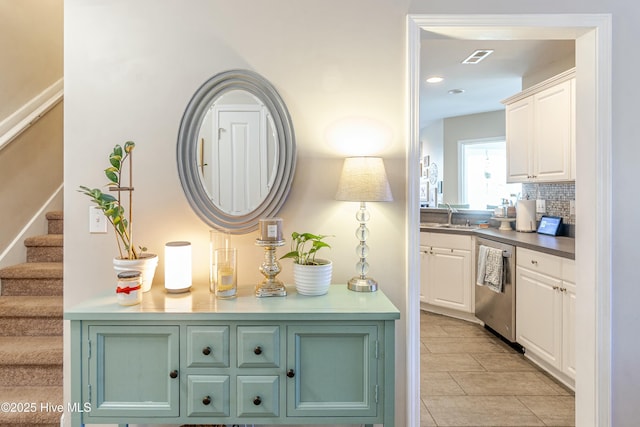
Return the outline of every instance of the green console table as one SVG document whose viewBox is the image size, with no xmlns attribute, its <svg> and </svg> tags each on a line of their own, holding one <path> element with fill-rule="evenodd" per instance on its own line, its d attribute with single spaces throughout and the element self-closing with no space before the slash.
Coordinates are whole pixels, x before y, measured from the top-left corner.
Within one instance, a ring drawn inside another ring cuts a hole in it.
<svg viewBox="0 0 640 427">
<path fill-rule="evenodd" d="M 347 290 L 345 285 L 332 285 L 328 294 L 321 296 L 301 296 L 289 287 L 287 297 L 255 298 L 251 289 L 241 290 L 237 299 L 218 300 L 205 289 L 194 289 L 186 294 L 172 296 L 157 286 L 145 295 L 141 305 L 124 307 L 117 304 L 115 294 L 91 299 L 65 312 L 71 328 L 71 407 L 82 409 L 71 413 L 72 425 L 97 424 L 253 424 L 299 425 L 310 424 L 382 424 L 386 427 L 394 426 L 395 322 L 400 316 L 397 309 L 382 292 L 358 293 Z"/>
</svg>

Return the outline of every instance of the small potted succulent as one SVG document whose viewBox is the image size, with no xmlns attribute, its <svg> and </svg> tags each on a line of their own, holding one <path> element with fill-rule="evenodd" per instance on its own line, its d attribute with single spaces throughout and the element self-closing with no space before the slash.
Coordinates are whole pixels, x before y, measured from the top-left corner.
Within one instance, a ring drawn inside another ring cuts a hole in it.
<svg viewBox="0 0 640 427">
<path fill-rule="evenodd" d="M 150 288 L 158 261 L 157 255 L 145 253 L 147 248 L 134 246 L 132 227 L 133 193 L 132 176 L 132 154 L 136 144 L 132 141 L 128 141 L 122 146 L 117 143 L 109 157 L 110 166 L 103 171 L 108 180 L 109 191 L 117 192 L 117 196 L 106 193 L 99 189 L 80 186 L 78 191 L 90 197 L 92 201 L 100 208 L 111 225 L 115 233 L 119 256 L 113 259 L 114 267 L 117 273 L 129 270 L 140 271 L 142 275 L 142 291 L 146 293 Z M 128 160 L 129 186 L 123 186 L 122 181 L 123 167 Z M 122 205 L 122 192 L 128 192 L 128 210 Z"/>
<path fill-rule="evenodd" d="M 304 233 L 292 232 L 291 251 L 282 256 L 281 259 L 289 258 L 293 259 L 294 265 L 293 273 L 295 285 L 298 293 L 305 295 L 322 295 L 328 292 L 331 283 L 332 271 L 332 261 L 315 257 L 321 248 L 330 248 L 329 244 L 323 241 L 329 235 L 317 235 L 309 233 Z"/>
</svg>

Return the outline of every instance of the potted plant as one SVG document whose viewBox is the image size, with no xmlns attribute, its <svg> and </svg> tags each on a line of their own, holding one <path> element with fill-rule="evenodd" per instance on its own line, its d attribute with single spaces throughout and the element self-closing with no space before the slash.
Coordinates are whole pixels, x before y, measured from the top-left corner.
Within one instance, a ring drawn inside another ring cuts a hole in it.
<svg viewBox="0 0 640 427">
<path fill-rule="evenodd" d="M 328 292 L 331 283 L 332 271 L 332 262 L 328 260 L 316 258 L 318 251 L 323 248 L 330 248 L 330 245 L 323 241 L 329 235 L 317 235 L 309 233 L 304 233 L 292 232 L 291 251 L 281 257 L 281 259 L 289 258 L 293 259 L 294 265 L 293 273 L 295 285 L 298 293 L 305 295 L 322 295 Z"/>
<path fill-rule="evenodd" d="M 142 275 L 142 291 L 146 293 L 150 288 L 158 261 L 157 255 L 145 253 L 146 248 L 142 247 L 136 248 L 134 244 L 132 229 L 133 193 L 132 176 L 132 155 L 136 144 L 132 141 L 128 141 L 122 146 L 117 143 L 109 157 L 110 166 L 103 171 L 108 180 L 109 191 L 117 192 L 117 198 L 97 188 L 91 188 L 84 186 L 80 186 L 78 191 L 88 196 L 102 211 L 114 230 L 119 254 L 113 261 L 116 273 L 129 270 L 140 271 Z M 122 181 L 123 166 L 128 162 L 129 186 L 123 186 Z M 125 209 L 121 200 L 123 191 L 128 193 L 128 210 Z"/>
</svg>

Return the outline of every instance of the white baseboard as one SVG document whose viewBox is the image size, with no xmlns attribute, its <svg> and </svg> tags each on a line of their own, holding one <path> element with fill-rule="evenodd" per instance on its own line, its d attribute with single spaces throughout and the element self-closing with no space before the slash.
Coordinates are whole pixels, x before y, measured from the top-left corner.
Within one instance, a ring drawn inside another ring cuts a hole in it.
<svg viewBox="0 0 640 427">
<path fill-rule="evenodd" d="M 48 225 L 46 217 L 46 213 L 50 211 L 63 211 L 63 184 L 61 184 L 37 212 L 32 217 L 20 232 L 0 255 L 0 268 L 22 263 L 26 262 L 26 248 L 23 243 L 25 238 L 36 235 L 47 234 L 48 229 Z"/>
</svg>

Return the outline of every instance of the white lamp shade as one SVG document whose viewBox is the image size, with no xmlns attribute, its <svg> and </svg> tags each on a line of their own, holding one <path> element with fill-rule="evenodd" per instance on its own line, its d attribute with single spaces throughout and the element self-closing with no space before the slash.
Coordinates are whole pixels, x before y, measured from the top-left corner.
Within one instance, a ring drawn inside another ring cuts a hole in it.
<svg viewBox="0 0 640 427">
<path fill-rule="evenodd" d="M 173 292 L 186 291 L 191 287 L 192 281 L 192 250 L 190 242 L 179 241 L 177 242 L 169 242 L 165 244 L 165 287 L 168 292 Z"/>
<path fill-rule="evenodd" d="M 345 159 L 336 195 L 337 200 L 364 202 L 373 201 L 392 201 L 393 199 L 382 158 L 376 157 L 350 157 Z"/>
</svg>

